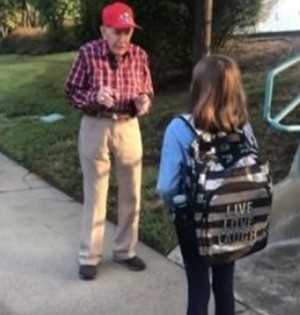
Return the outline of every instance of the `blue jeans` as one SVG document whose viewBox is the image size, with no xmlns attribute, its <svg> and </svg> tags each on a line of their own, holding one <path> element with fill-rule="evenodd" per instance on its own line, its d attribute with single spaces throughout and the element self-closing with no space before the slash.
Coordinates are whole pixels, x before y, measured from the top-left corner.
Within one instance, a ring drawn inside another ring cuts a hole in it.
<svg viewBox="0 0 300 315">
<path fill-rule="evenodd" d="M 184 262 L 188 285 L 188 300 L 187 315 L 208 315 L 208 307 L 211 289 L 210 280 L 210 269 L 212 273 L 212 287 L 215 299 L 215 315 L 234 315 L 235 310 L 234 297 L 234 283 L 233 279 L 234 273 L 234 262 L 220 265 L 209 266 L 203 266 L 199 260 L 197 245 L 197 241 L 193 230 L 188 223 L 177 217 L 175 221 L 176 230 Z"/>
</svg>

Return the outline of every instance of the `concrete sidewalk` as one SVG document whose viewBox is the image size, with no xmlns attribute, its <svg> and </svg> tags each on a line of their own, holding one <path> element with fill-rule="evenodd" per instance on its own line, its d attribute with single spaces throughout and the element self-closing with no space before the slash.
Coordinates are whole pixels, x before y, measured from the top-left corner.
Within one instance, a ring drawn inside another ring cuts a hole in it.
<svg viewBox="0 0 300 315">
<path fill-rule="evenodd" d="M 137 250 L 140 256 L 144 258 L 148 267 L 145 272 L 137 273 L 127 270 L 111 261 L 111 251 L 115 229 L 113 224 L 107 223 L 105 252 L 103 261 L 99 268 L 99 275 L 95 281 L 87 282 L 78 279 L 77 252 L 79 240 L 79 228 L 82 205 L 76 202 L 22 167 L 0 154 L 0 315 L 97 315 L 120 315 L 124 314 L 133 315 L 184 315 L 186 307 L 186 279 L 182 268 L 140 242 Z M 250 309 L 242 303 L 237 303 L 237 314 L 253 315 L 261 313 Z"/>
<path fill-rule="evenodd" d="M 300 303 L 300 198 L 300 178 L 298 174 L 292 170 L 289 175 L 282 181 L 275 185 L 268 246 L 263 251 L 247 257 L 236 262 L 235 277 L 235 289 L 238 300 L 243 300 L 254 309 L 257 314 L 272 315 L 280 315 L 284 314 L 293 315 L 299 315 Z M 169 256 L 170 259 L 182 265 L 182 258 L 178 247 L 173 250 Z"/>
</svg>

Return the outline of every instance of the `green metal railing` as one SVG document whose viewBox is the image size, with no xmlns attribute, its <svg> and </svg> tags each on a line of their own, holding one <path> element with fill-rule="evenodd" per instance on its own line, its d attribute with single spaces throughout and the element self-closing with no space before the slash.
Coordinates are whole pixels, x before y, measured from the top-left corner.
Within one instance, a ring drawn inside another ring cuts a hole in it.
<svg viewBox="0 0 300 315">
<path fill-rule="evenodd" d="M 266 81 L 265 91 L 264 114 L 264 118 L 269 122 L 271 126 L 277 130 L 281 131 L 290 132 L 295 132 L 300 134 L 300 116 L 298 125 L 291 125 L 283 124 L 282 120 L 294 110 L 300 103 L 300 94 L 289 103 L 284 109 L 277 113 L 275 117 L 271 117 L 272 100 L 273 96 L 274 82 L 275 78 L 278 74 L 295 65 L 300 62 L 300 54 L 283 63 L 269 72 Z M 296 155 L 296 170 L 300 176 L 300 141 L 299 146 Z M 300 72 L 299 75 L 300 78 Z"/>
</svg>

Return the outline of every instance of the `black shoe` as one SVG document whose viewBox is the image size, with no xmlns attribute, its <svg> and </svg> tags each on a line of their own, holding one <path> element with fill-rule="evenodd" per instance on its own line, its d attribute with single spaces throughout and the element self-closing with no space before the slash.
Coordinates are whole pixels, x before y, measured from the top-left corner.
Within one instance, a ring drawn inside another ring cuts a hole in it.
<svg viewBox="0 0 300 315">
<path fill-rule="evenodd" d="M 79 278 L 83 280 L 92 280 L 96 278 L 97 272 L 97 266 L 91 265 L 80 265 L 79 268 Z"/>
<path fill-rule="evenodd" d="M 113 258 L 113 261 L 124 266 L 133 271 L 141 271 L 145 269 L 146 267 L 146 266 L 143 260 L 137 256 L 134 256 L 134 257 L 127 259 L 125 259 Z"/>
</svg>

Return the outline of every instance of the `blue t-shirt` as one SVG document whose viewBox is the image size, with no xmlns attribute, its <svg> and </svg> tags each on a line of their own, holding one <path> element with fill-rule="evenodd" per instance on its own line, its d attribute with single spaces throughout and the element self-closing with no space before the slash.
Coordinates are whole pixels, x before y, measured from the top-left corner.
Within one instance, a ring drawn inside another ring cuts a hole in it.
<svg viewBox="0 0 300 315">
<path fill-rule="evenodd" d="M 162 149 L 157 186 L 157 191 L 167 207 L 172 208 L 172 202 L 173 196 L 182 193 L 182 181 L 184 169 L 187 162 L 189 149 L 191 144 L 196 137 L 195 133 L 191 130 L 181 118 L 177 117 L 170 122 L 165 131 Z M 250 142 L 254 145 L 258 146 L 250 123 L 247 123 L 243 129 Z"/>
</svg>

